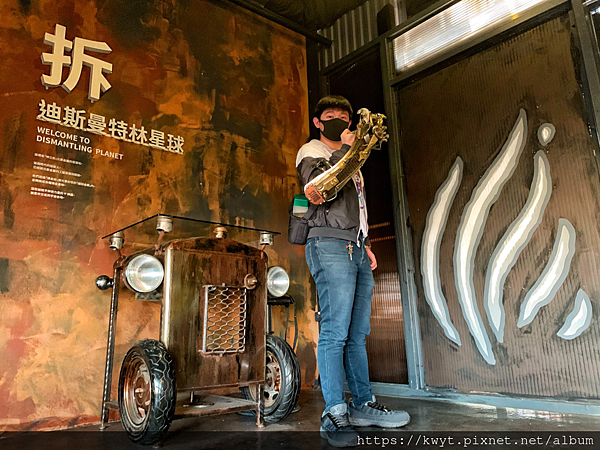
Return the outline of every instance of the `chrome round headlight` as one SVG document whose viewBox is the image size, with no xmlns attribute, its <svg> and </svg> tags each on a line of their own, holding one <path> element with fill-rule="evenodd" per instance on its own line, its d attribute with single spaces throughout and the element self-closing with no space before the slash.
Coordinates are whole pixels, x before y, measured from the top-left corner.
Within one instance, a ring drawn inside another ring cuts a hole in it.
<svg viewBox="0 0 600 450">
<path fill-rule="evenodd" d="M 160 261 L 151 255 L 143 254 L 133 258 L 128 264 L 124 273 L 125 280 L 130 288 L 138 292 L 145 293 L 153 291 L 160 286 L 164 277 L 164 268 Z"/>
<path fill-rule="evenodd" d="M 276 297 L 280 297 L 286 294 L 289 288 L 290 284 L 290 280 L 288 275 L 282 267 L 279 266 L 275 266 L 268 269 L 267 274 L 267 287 L 268 291 L 272 296 Z"/>
</svg>

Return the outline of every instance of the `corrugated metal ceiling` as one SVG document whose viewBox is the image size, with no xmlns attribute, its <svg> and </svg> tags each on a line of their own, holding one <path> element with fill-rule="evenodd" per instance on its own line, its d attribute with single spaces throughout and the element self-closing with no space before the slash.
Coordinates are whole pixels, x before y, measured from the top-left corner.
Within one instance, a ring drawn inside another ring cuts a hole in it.
<svg viewBox="0 0 600 450">
<path fill-rule="evenodd" d="M 258 0 L 257 3 L 270 10 L 309 29 L 314 30 L 329 27 L 339 18 L 348 12 L 364 4 L 368 0 Z"/>
</svg>

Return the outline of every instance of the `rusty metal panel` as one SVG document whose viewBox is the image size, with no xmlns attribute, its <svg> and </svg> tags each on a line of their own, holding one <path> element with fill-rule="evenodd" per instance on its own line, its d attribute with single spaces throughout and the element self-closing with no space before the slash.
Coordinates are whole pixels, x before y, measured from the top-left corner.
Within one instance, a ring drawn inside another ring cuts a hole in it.
<svg viewBox="0 0 600 450">
<path fill-rule="evenodd" d="M 600 214 L 600 182 L 593 141 L 588 132 L 588 118 L 581 89 L 579 53 L 572 43 L 572 28 L 568 15 L 562 14 L 517 35 L 398 88 L 402 157 L 405 169 L 410 223 L 413 233 L 415 269 L 426 381 L 428 386 L 453 388 L 462 391 L 565 398 L 600 398 L 600 328 L 597 314 L 600 298 L 600 235 L 598 225 Z M 502 152 L 521 109 L 525 111 L 527 128 L 523 149 L 515 169 L 490 208 L 474 258 L 473 281 L 476 303 L 496 364 L 489 364 L 482 356 L 470 331 L 459 301 L 455 272 L 460 269 L 453 258 L 461 216 L 485 172 Z M 534 155 L 541 150 L 548 160 L 552 182 L 551 194 L 540 223 L 508 274 L 503 289 L 505 317 L 503 343 L 493 332 L 484 306 L 484 290 L 489 261 L 499 243 L 528 200 L 534 174 Z M 421 269 L 421 247 L 428 212 L 458 156 L 463 162 L 462 178 L 450 208 L 439 251 L 439 279 L 450 317 L 462 344 L 450 341 L 426 302 Z M 523 302 L 549 262 L 558 231 L 559 219 L 567 219 L 574 227 L 576 239 L 573 258 L 566 277 L 547 306 L 541 308 L 531 323 L 519 327 L 518 321 Z M 577 338 L 570 340 L 560 338 L 557 333 L 574 307 L 578 289 L 582 289 L 590 296 L 593 314 L 589 327 Z M 557 132 L 546 145 L 538 135 L 541 124 L 551 123 Z"/>
<path fill-rule="evenodd" d="M 173 242 L 165 244 L 167 255 L 164 262 L 171 266 L 165 271 L 171 278 L 165 281 L 164 320 L 169 322 L 162 328 L 167 331 L 162 338 L 175 362 L 178 390 L 223 385 L 233 385 L 264 380 L 265 361 L 266 265 L 259 250 L 227 239 L 216 239 L 200 238 Z M 254 274 L 258 280 L 258 285 L 255 289 L 246 291 L 246 330 L 244 351 L 225 354 L 202 352 L 204 341 L 203 333 L 205 316 L 204 306 L 205 294 L 204 287 L 208 285 L 243 286 L 246 274 Z"/>
</svg>

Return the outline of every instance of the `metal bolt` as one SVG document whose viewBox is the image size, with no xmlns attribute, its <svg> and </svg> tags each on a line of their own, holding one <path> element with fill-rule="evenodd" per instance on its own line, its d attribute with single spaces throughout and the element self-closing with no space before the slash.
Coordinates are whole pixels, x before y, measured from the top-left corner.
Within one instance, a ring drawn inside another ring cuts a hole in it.
<svg viewBox="0 0 600 450">
<path fill-rule="evenodd" d="M 115 250 L 119 250 L 123 248 L 124 240 L 124 236 L 123 232 L 118 232 L 113 234 L 110 238 L 109 243 L 110 241 L 109 247 L 110 249 Z"/>
<path fill-rule="evenodd" d="M 222 226 L 217 226 L 213 231 L 215 238 L 219 239 L 223 239 L 227 237 L 227 230 L 226 228 Z"/>
<path fill-rule="evenodd" d="M 171 217 L 159 215 L 157 219 L 157 223 L 156 228 L 159 232 L 163 230 L 166 234 L 167 233 L 172 231 L 173 224 L 173 221 Z"/>
</svg>

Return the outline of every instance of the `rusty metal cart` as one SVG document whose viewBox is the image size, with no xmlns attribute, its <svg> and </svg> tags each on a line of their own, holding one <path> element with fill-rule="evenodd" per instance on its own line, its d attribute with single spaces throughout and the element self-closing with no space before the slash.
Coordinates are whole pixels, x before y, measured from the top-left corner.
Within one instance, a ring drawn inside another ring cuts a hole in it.
<svg viewBox="0 0 600 450">
<path fill-rule="evenodd" d="M 267 314 L 267 298 L 285 296 L 290 279 L 281 267 L 267 268 L 267 258 L 264 247 L 273 243 L 274 232 L 162 214 L 149 217 L 105 236 L 117 254 L 112 278 L 102 274 L 95 281 L 100 290 L 112 289 L 102 409 L 101 430 L 108 425 L 109 410 L 118 409 L 123 427 L 132 441 L 144 445 L 154 444 L 163 438 L 173 419 L 253 410 L 258 426 L 284 419 L 296 405 L 300 388 L 300 370 L 296 356 L 287 342 L 270 334 L 266 328 Z M 118 303 L 122 285 L 134 293 L 136 300 L 161 302 L 160 336 L 158 340 L 148 339 L 138 342 L 127 352 L 121 367 L 118 385 L 118 400 L 111 400 L 111 391 Z M 126 232 L 135 234 L 136 227 L 147 226 L 154 221 L 159 234 L 157 242 L 125 256 L 122 250 Z M 164 241 L 165 234 L 172 232 L 174 223 L 186 230 L 214 227 L 214 237 L 197 237 Z M 260 236 L 255 247 L 227 238 L 227 228 L 233 228 Z M 242 398 L 218 395 L 211 391 L 240 387 Z"/>
</svg>

